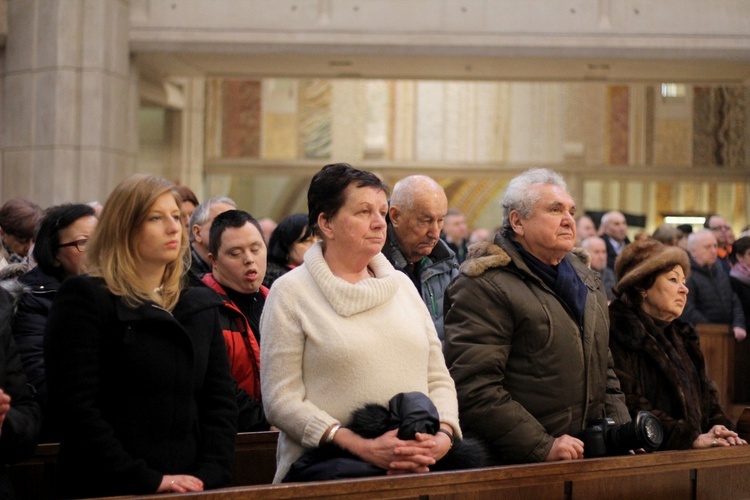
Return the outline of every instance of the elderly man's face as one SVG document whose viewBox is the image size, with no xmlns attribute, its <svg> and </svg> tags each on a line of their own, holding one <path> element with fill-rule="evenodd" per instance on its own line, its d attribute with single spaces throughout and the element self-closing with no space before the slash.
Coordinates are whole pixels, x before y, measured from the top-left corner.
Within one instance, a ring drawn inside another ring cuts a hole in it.
<svg viewBox="0 0 750 500">
<path fill-rule="evenodd" d="M 696 235 L 692 246 L 690 249 L 690 254 L 697 264 L 710 267 L 716 263 L 718 255 L 718 246 L 716 238 L 710 233 L 702 233 Z"/>
<path fill-rule="evenodd" d="M 605 268 L 607 263 L 606 243 L 602 239 L 596 236 L 585 238 L 582 243 L 583 248 L 587 250 L 591 258 L 590 268 L 601 273 Z"/>
<path fill-rule="evenodd" d="M 604 229 L 604 233 L 617 241 L 621 242 L 625 240 L 627 236 L 627 224 L 624 215 L 620 213 L 613 213 L 610 217 L 608 222 Z"/>
<path fill-rule="evenodd" d="M 398 207 L 391 207 L 389 213 L 395 234 L 398 241 L 398 247 L 408 262 L 418 262 L 423 257 L 429 255 L 439 240 L 447 210 L 447 198 L 442 191 L 433 191 L 422 195 L 415 199 L 412 207 L 408 210 L 402 210 Z"/>
<path fill-rule="evenodd" d="M 528 219 L 524 218 L 516 211 L 511 211 L 510 220 L 517 239 L 525 249 L 543 262 L 555 266 L 573 248 L 576 235 L 576 225 L 573 217 L 575 213 L 575 203 L 568 193 L 558 186 L 550 184 L 533 185 L 532 189 L 538 196 L 538 200 L 534 207 L 532 215 Z"/>
</svg>

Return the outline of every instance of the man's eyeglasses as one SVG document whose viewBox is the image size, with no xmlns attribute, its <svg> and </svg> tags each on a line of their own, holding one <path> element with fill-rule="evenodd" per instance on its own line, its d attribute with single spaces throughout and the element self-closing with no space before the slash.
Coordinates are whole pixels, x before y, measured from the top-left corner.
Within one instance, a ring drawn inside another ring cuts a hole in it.
<svg viewBox="0 0 750 500">
<path fill-rule="evenodd" d="M 714 231 L 718 231 L 722 230 L 724 231 L 728 231 L 732 229 L 730 226 L 722 225 L 724 226 L 719 225 L 721 226 L 710 227 L 711 230 Z"/>
<path fill-rule="evenodd" d="M 58 248 L 69 247 L 76 247 L 76 249 L 80 252 L 84 252 L 88 241 L 90 241 L 87 239 L 80 239 L 82 240 L 78 240 L 58 245 Z"/>
</svg>

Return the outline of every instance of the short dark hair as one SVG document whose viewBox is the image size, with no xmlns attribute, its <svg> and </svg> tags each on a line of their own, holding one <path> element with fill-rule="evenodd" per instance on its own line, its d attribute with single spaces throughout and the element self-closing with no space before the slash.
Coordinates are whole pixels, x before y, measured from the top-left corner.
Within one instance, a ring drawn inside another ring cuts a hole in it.
<svg viewBox="0 0 750 500">
<path fill-rule="evenodd" d="M 0 207 L 0 227 L 5 233 L 21 239 L 33 239 L 37 224 L 42 216 L 42 211 L 40 207 L 28 199 L 19 197 L 8 201 Z"/>
<path fill-rule="evenodd" d="M 263 232 L 257 220 L 250 214 L 242 210 L 230 210 L 217 215 L 214 219 L 211 225 L 209 235 L 209 244 L 208 246 L 209 252 L 215 256 L 217 255 L 221 244 L 221 238 L 224 232 L 228 228 L 238 228 L 242 227 L 248 222 L 254 225 L 258 230 L 262 237 Z"/>
<path fill-rule="evenodd" d="M 745 236 L 740 238 L 735 241 L 732 247 L 732 255 L 740 255 L 745 254 L 750 247 L 750 236 Z"/>
<path fill-rule="evenodd" d="M 39 225 L 33 251 L 33 257 L 43 272 L 62 281 L 65 273 L 59 266 L 55 266 L 60 243 L 60 232 L 79 219 L 89 216 L 95 216 L 95 209 L 87 204 L 62 204 L 47 209 Z"/>
<path fill-rule="evenodd" d="M 267 259 L 280 265 L 286 265 L 288 262 L 288 258 L 292 245 L 297 242 L 306 240 L 312 236 L 313 231 L 309 224 L 309 220 L 307 215 L 300 213 L 296 213 L 286 217 L 280 221 L 272 233 L 269 240 Z"/>
<path fill-rule="evenodd" d="M 344 192 L 349 185 L 354 184 L 357 188 L 370 187 L 381 190 L 388 195 L 388 187 L 373 173 L 357 169 L 346 163 L 328 164 L 313 176 L 308 191 L 308 220 L 311 228 L 317 228 L 317 222 L 320 215 L 324 214 L 329 218 L 333 217 L 345 203 Z"/>
</svg>

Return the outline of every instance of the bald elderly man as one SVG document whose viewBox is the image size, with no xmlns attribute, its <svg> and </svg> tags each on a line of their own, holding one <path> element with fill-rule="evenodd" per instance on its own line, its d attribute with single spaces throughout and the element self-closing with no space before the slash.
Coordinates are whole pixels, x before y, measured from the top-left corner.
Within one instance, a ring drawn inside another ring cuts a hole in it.
<svg viewBox="0 0 750 500">
<path fill-rule="evenodd" d="M 414 175 L 402 179 L 394 186 L 389 205 L 387 239 L 382 252 L 395 268 L 408 276 L 419 292 L 430 313 L 441 342 L 444 338 L 443 319 L 443 301 L 445 290 L 450 282 L 458 273 L 458 262 L 455 254 L 440 237 L 441 232 L 448 209 L 447 198 L 443 189 L 438 183 L 429 177 L 420 175 Z"/>
</svg>

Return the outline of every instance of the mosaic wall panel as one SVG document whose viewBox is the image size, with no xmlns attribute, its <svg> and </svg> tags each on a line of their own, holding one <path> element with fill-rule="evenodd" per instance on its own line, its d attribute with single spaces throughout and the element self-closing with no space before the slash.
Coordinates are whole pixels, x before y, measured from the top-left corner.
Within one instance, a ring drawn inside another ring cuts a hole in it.
<svg viewBox="0 0 750 500">
<path fill-rule="evenodd" d="M 331 112 L 333 87 L 331 80 L 314 80 L 304 79 L 299 81 L 299 117 L 298 130 L 301 155 L 303 159 L 330 159 L 332 151 L 332 116 Z"/>
<path fill-rule="evenodd" d="M 610 165 L 627 165 L 629 162 L 629 129 L 630 125 L 629 120 L 630 111 L 629 102 L 629 86 L 610 86 L 608 90 L 609 128 L 609 140 L 608 161 Z"/>
<path fill-rule="evenodd" d="M 691 124 L 689 120 L 675 119 L 658 119 L 654 121 L 654 142 L 653 165 L 682 166 L 690 166 L 690 150 L 685 146 L 690 143 Z"/>
<path fill-rule="evenodd" d="M 332 82 L 331 117 L 331 158 L 338 162 L 344 162 L 355 163 L 363 158 L 365 150 L 367 110 L 367 83 L 363 80 L 339 80 Z"/>
<path fill-rule="evenodd" d="M 552 163 L 563 161 L 563 130 L 564 112 L 563 103 L 564 85 L 560 84 L 540 83 L 512 83 L 511 88 L 509 147 L 508 161 L 519 163 L 529 162 Z"/>
<path fill-rule="evenodd" d="M 714 166 L 736 168 L 744 166 L 745 162 L 746 110 L 745 89 L 741 87 L 694 87 L 693 115 L 693 164 L 703 166 Z"/>
<path fill-rule="evenodd" d="M 280 160 L 298 158 L 298 133 L 297 129 L 298 121 L 297 109 L 298 105 L 298 81 L 294 79 L 267 79 L 263 81 L 262 93 L 263 124 L 262 143 L 263 147 L 262 152 L 262 158 Z"/>
<path fill-rule="evenodd" d="M 224 80 L 222 87 L 223 99 L 222 156 L 229 158 L 245 157 L 256 158 L 260 157 L 261 117 L 261 82 L 256 80 Z"/>
<path fill-rule="evenodd" d="M 444 157 L 444 114 L 445 110 L 443 103 L 445 96 L 445 87 L 442 82 L 427 81 L 417 82 L 416 91 L 416 118 L 415 133 L 416 139 L 415 160 L 422 161 L 442 161 Z"/>
<path fill-rule="evenodd" d="M 389 159 L 396 161 L 403 161 L 415 159 L 416 135 L 415 131 L 416 123 L 416 81 L 392 81 L 391 88 L 392 95 L 391 104 L 391 130 Z"/>
</svg>

